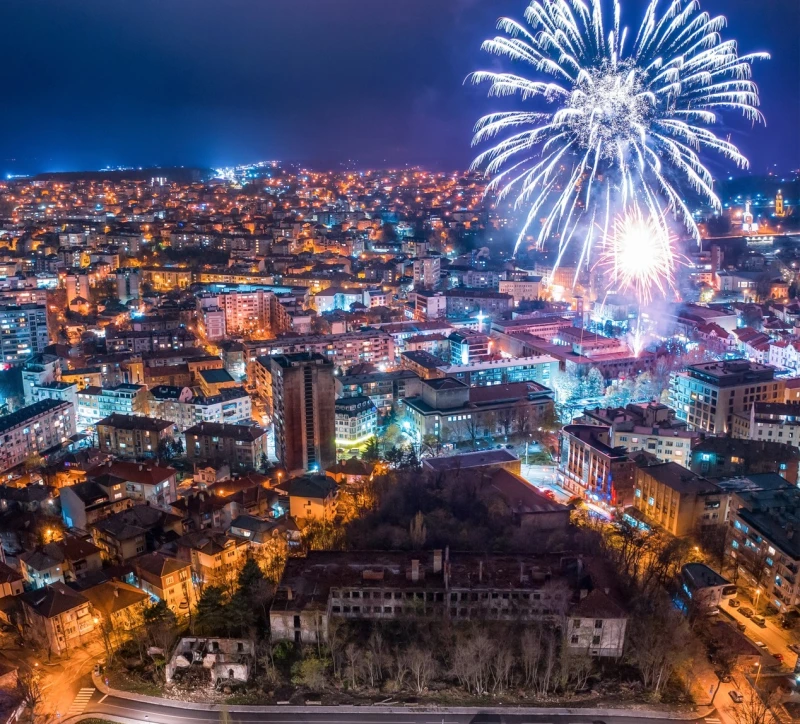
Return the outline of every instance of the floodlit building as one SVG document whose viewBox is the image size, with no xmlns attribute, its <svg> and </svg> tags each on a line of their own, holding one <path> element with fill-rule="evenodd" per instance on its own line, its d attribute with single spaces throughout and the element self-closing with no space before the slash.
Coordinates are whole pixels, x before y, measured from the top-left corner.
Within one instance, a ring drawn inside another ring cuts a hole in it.
<svg viewBox="0 0 800 724">
<path fill-rule="evenodd" d="M 362 445 L 370 439 L 374 437 L 377 429 L 377 408 L 369 397 L 359 396 L 337 399 L 335 405 L 335 423 L 336 445 L 342 447 Z"/>
<path fill-rule="evenodd" d="M 748 411 L 755 402 L 778 402 L 784 399 L 784 381 L 774 377 L 775 368 L 741 359 L 728 361 L 703 363 L 689 366 L 686 371 L 673 375 L 670 394 L 672 407 L 676 410 L 677 417 L 687 423 L 689 429 L 721 434 L 729 433 L 733 430 L 734 415 Z"/>
</svg>

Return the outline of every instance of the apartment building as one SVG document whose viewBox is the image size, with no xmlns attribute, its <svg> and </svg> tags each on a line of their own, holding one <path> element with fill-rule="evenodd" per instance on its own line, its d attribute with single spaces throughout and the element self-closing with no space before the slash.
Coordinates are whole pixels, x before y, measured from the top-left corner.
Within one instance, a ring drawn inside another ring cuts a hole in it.
<svg viewBox="0 0 800 724">
<path fill-rule="evenodd" d="M 170 329 L 148 330 L 137 331 L 133 330 L 120 330 L 109 326 L 106 331 L 106 346 L 109 353 L 124 352 L 140 353 L 164 350 L 180 350 L 194 347 L 196 340 L 195 335 L 184 327 L 178 327 Z"/>
<path fill-rule="evenodd" d="M 177 431 L 172 421 L 150 417 L 114 414 L 97 422 L 97 438 L 101 452 L 124 458 L 152 458 L 159 455 L 161 442 L 172 441 Z"/>
<path fill-rule="evenodd" d="M 91 386 L 79 391 L 77 395 L 78 403 L 77 412 L 79 429 L 84 430 L 96 425 L 99 421 L 115 413 L 128 416 L 148 414 L 147 386 L 129 383 L 123 383 L 118 385 L 109 387 L 101 387 Z"/>
<path fill-rule="evenodd" d="M 253 470 L 260 466 L 262 459 L 267 453 L 267 431 L 256 425 L 240 425 L 202 422 L 189 428 L 185 431 L 187 459 L 192 463 L 205 462 L 227 462 L 234 469 Z"/>
<path fill-rule="evenodd" d="M 20 363 L 33 355 L 41 353 L 50 342 L 50 338 L 47 323 L 47 310 L 44 304 L 27 303 L 18 305 L 10 304 L 0 304 L 0 362 L 9 363 Z"/>
<path fill-rule="evenodd" d="M 752 474 L 777 473 L 794 483 L 800 482 L 800 451 L 795 445 L 768 440 L 757 440 L 722 437 L 708 437 L 694 445 L 691 454 L 690 467 L 693 471 L 710 478 L 720 478 Z"/>
<path fill-rule="evenodd" d="M 784 400 L 784 381 L 774 377 L 775 369 L 770 366 L 751 362 L 744 359 L 727 361 L 709 362 L 689 366 L 686 371 L 673 375 L 670 392 L 671 404 L 679 419 L 687 423 L 689 429 L 718 434 L 732 433 L 734 417 L 737 413 L 748 412 L 755 402 L 779 402 Z"/>
<path fill-rule="evenodd" d="M 584 411 L 579 423 L 605 426 L 610 428 L 610 446 L 623 448 L 630 453 L 641 451 L 645 451 L 666 462 L 674 462 L 687 467 L 690 463 L 692 446 L 703 437 L 701 432 L 687 430 L 684 422 L 675 419 L 674 412 L 669 406 L 654 403 L 630 404 L 624 408 L 591 408 Z"/>
<path fill-rule="evenodd" d="M 732 494 L 731 512 L 732 530 L 729 552 L 740 573 L 758 593 L 762 606 L 769 605 L 782 613 L 797 609 L 800 604 L 800 506 L 800 491 L 793 485 L 777 476 L 756 475 L 724 482 L 722 486 Z"/>
<path fill-rule="evenodd" d="M 219 390 L 218 394 L 210 395 L 196 394 L 196 389 L 186 386 L 159 385 L 150 389 L 148 397 L 149 413 L 155 417 L 173 422 L 180 433 L 201 422 L 235 424 L 248 424 L 252 422 L 252 401 L 245 389 L 237 386 Z"/>
<path fill-rule="evenodd" d="M 337 446 L 344 447 L 361 445 L 375 436 L 377 428 L 377 408 L 370 398 L 365 396 L 338 398 L 335 403 L 335 434 Z"/>
<path fill-rule="evenodd" d="M 73 405 L 62 401 L 49 399 L 33 403 L 14 412 L 0 417 L 0 473 L 23 463 L 30 456 L 44 453 L 61 445 L 76 433 L 75 411 Z"/>
<path fill-rule="evenodd" d="M 800 403 L 782 402 L 757 402 L 752 405 L 749 411 L 734 415 L 732 429 L 732 437 L 756 440 L 766 440 L 790 444 L 796 446 L 800 445 Z"/>
<path fill-rule="evenodd" d="M 354 375 L 335 376 L 336 395 L 341 398 L 364 396 L 369 397 L 378 410 L 383 414 L 387 413 L 394 406 L 406 398 L 419 395 L 421 388 L 421 381 L 418 375 L 410 370 L 398 370 L 389 372 L 379 372 Z"/>
<path fill-rule="evenodd" d="M 357 364 L 370 363 L 382 369 L 395 364 L 394 340 L 388 333 L 380 329 L 367 329 L 334 335 L 309 335 L 285 336 L 264 342 L 244 342 L 249 354 L 249 361 L 261 355 L 275 356 L 302 353 L 313 353 L 321 355 L 336 367 L 347 369 Z"/>
<path fill-rule="evenodd" d="M 313 470 L 322 471 L 335 463 L 335 449 L 336 425 L 333 365 L 320 354 L 310 353 L 274 355 L 270 360 L 276 455 L 283 466 L 289 472 Z"/>
<path fill-rule="evenodd" d="M 634 485 L 633 507 L 641 513 L 646 523 L 657 526 L 677 537 L 690 535 L 703 525 L 719 525 L 725 522 L 727 511 L 727 496 L 712 482 L 688 470 L 684 466 L 674 462 L 652 463 L 646 457 L 644 462 L 636 467 Z"/>
</svg>

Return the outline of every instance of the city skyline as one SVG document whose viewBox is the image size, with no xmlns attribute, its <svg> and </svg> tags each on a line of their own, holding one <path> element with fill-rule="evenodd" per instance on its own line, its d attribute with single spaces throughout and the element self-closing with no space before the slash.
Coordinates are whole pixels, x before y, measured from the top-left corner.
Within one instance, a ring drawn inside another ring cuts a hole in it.
<svg viewBox="0 0 800 724">
<path fill-rule="evenodd" d="M 194 165 L 216 167 L 245 163 L 258 158 L 292 159 L 332 166 L 352 160 L 361 167 L 421 165 L 437 168 L 466 167 L 474 156 L 469 142 L 475 118 L 494 107 L 481 90 L 462 83 L 469 73 L 487 64 L 479 50 L 481 39 L 492 34 L 499 15 L 518 15 L 527 3 L 508 0 L 488 4 L 465 0 L 447 0 L 434 4 L 409 0 L 400 7 L 350 0 L 335 5 L 277 0 L 266 5 L 242 0 L 223 10 L 201 0 L 188 15 L 181 6 L 112 6 L 90 1 L 68 11 L 54 3 L 7 3 L 0 13 L 8 26 L 22 29 L 8 38 L 8 49 L 23 70 L 6 76 L 6 113 L 0 124 L 0 172 L 19 173 L 96 169 L 111 166 Z M 751 160 L 753 174 L 785 173 L 800 166 L 800 101 L 792 90 L 800 87 L 800 52 L 793 42 L 800 20 L 800 7 L 789 0 L 777 0 L 764 7 L 749 0 L 710 0 L 702 9 L 729 17 L 725 36 L 738 38 L 741 52 L 767 50 L 773 59 L 755 66 L 767 127 L 734 124 L 733 138 Z M 644 4 L 638 1 L 625 4 L 625 13 L 638 18 Z"/>
</svg>

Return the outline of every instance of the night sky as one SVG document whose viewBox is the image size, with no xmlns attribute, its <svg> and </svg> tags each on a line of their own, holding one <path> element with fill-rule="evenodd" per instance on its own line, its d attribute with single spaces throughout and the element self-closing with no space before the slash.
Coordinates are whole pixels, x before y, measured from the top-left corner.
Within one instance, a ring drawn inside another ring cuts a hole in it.
<svg viewBox="0 0 800 724">
<path fill-rule="evenodd" d="M 361 166 L 421 164 L 442 168 L 467 166 L 472 157 L 469 140 L 476 117 L 503 104 L 486 99 L 484 89 L 461 85 L 468 72 L 493 63 L 479 50 L 480 40 L 494 34 L 495 20 L 504 13 L 521 19 L 526 0 L 77 0 L 1 0 L 0 23 L 3 28 L 2 113 L 0 117 L 0 173 L 99 168 L 108 165 L 229 165 L 264 159 L 306 160 L 329 165 L 353 159 Z M 773 59 L 754 67 L 768 127 L 751 129 L 745 119 L 730 117 L 732 127 L 746 131 L 734 136 L 760 175 L 775 165 L 779 173 L 800 167 L 800 4 L 797 0 L 702 0 L 703 9 L 729 16 L 725 36 L 739 39 L 741 52 L 768 50 Z M 629 25 L 637 25 L 645 0 L 624 0 Z"/>
</svg>

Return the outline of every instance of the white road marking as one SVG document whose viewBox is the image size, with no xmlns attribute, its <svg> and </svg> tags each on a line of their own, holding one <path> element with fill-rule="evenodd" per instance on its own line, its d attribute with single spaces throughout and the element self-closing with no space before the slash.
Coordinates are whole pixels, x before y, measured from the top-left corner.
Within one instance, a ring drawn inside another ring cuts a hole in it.
<svg viewBox="0 0 800 724">
<path fill-rule="evenodd" d="M 80 714 L 84 711 L 96 689 L 93 687 L 89 688 L 81 688 L 75 698 L 69 709 L 67 711 L 66 716 L 68 717 Z"/>
</svg>

